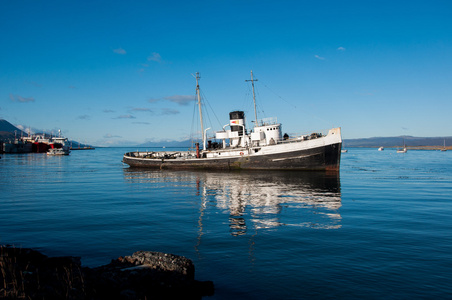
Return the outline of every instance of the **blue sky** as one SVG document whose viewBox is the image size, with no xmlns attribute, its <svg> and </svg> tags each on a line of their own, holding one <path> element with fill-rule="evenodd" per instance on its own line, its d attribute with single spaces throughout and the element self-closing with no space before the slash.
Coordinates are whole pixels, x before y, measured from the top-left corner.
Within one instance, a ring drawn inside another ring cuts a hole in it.
<svg viewBox="0 0 452 300">
<path fill-rule="evenodd" d="M 277 117 L 283 126 L 283 131 L 294 134 L 325 130 L 339 125 L 343 130 L 343 138 L 408 135 L 419 136 L 452 136 L 452 1 L 302 1 L 231 0 L 189 1 L 77 1 L 2 0 L 0 4 L 0 117 L 18 126 L 57 133 L 59 128 L 68 138 L 100 146 L 140 144 L 146 141 L 181 140 L 188 138 L 193 128 L 195 81 L 192 74 L 200 72 L 202 94 L 214 112 L 206 117 L 214 122 L 205 126 L 218 130 L 228 122 L 228 112 L 235 110 L 245 110 L 249 125 L 254 117 L 249 79 L 251 69 L 257 79 L 256 85 L 259 117 Z"/>
</svg>

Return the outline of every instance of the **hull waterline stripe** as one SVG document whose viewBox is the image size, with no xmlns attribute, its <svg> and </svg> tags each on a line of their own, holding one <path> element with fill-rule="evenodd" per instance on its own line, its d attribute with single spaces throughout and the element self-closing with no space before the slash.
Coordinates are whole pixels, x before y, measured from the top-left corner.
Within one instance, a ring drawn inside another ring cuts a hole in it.
<svg viewBox="0 0 452 300">
<path fill-rule="evenodd" d="M 293 157 L 287 158 L 283 158 L 273 159 L 271 160 L 275 162 L 278 161 L 291 160 L 295 159 L 311 157 L 312 156 L 321 155 L 322 153 L 318 152 L 320 153 L 316 153 L 308 155 L 304 155 Z"/>
</svg>

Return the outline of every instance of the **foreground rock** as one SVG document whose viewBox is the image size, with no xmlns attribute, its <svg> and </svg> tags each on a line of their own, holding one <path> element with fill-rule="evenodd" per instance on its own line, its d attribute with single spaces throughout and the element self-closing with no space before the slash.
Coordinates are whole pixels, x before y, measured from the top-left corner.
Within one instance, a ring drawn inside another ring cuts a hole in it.
<svg viewBox="0 0 452 300">
<path fill-rule="evenodd" d="M 80 258 L 72 257 L 58 257 L 50 258 L 34 250 L 0 246 L 0 298 L 7 299 L 108 299 L 200 299 L 204 296 L 213 295 L 214 287 L 211 281 L 201 282 L 194 279 L 195 269 L 192 261 L 184 257 L 157 252 L 139 251 L 130 256 L 121 257 L 104 266 L 93 268 L 81 267 Z"/>
</svg>

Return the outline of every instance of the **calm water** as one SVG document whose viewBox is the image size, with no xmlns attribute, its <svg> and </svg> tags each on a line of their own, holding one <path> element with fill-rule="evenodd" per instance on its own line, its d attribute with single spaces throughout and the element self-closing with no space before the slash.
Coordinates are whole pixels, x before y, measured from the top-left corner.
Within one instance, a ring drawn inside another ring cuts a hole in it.
<svg viewBox="0 0 452 300">
<path fill-rule="evenodd" d="M 161 251 L 186 256 L 195 262 L 197 280 L 213 280 L 216 288 L 214 296 L 205 299 L 287 299 L 430 298 L 452 298 L 452 151 L 412 151 L 398 155 L 395 150 L 351 149 L 342 156 L 340 176 L 312 173 L 246 172 L 232 173 L 210 172 L 178 172 L 131 170 L 121 163 L 122 154 L 137 148 L 100 148 L 93 151 L 73 151 L 69 157 L 49 157 L 40 154 L 20 155 L 2 155 L 0 162 L 0 243 L 35 248 L 50 256 L 81 256 L 84 266 L 96 266 L 109 263 L 111 259 L 141 250 Z"/>
</svg>

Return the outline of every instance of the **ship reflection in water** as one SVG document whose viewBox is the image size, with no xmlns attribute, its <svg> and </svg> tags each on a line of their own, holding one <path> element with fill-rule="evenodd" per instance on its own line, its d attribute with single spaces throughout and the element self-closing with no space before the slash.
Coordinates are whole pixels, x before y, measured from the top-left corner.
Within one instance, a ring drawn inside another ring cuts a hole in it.
<svg viewBox="0 0 452 300">
<path fill-rule="evenodd" d="M 199 230 L 203 230 L 203 215 L 213 208 L 229 215 L 229 226 L 231 235 L 243 235 L 251 230 L 254 234 L 256 230 L 271 229 L 281 226 L 288 226 L 318 229 L 337 229 L 341 227 L 341 217 L 339 211 L 341 204 L 340 177 L 338 173 L 328 174 L 324 172 L 279 172 L 275 171 L 263 172 L 221 172 L 189 171 L 156 171 L 137 169 L 124 169 L 126 179 L 136 183 L 156 182 L 174 184 L 174 187 L 180 187 L 184 194 L 200 198 Z"/>
</svg>

